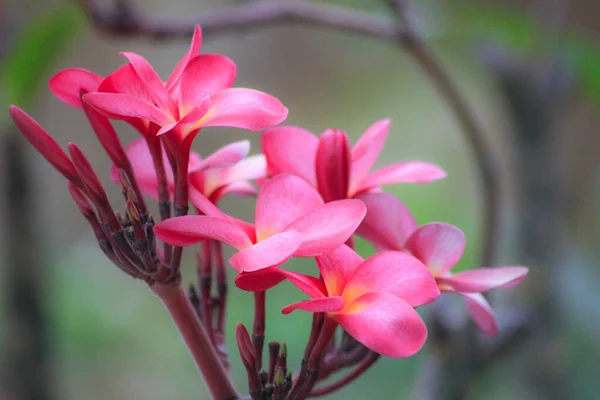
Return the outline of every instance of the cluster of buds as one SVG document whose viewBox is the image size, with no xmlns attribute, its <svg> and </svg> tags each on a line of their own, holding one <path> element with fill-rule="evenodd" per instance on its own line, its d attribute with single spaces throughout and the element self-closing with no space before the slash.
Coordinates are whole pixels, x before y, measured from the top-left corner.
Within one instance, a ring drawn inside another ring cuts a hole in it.
<svg viewBox="0 0 600 400">
<path fill-rule="evenodd" d="M 418 224 L 406 206 L 396 197 L 382 191 L 382 186 L 398 183 L 428 183 L 447 176 L 441 168 L 427 162 L 399 162 L 371 172 L 390 132 L 390 120 L 375 121 L 352 147 L 345 132 L 331 128 L 318 136 L 302 128 L 289 126 L 275 127 L 287 117 L 287 109 L 275 97 L 250 89 L 232 88 L 237 66 L 228 58 L 220 55 L 200 55 L 201 31 L 197 26 L 190 48 L 165 82 L 144 58 L 132 53 L 122 53 L 128 62 L 105 78 L 83 69 L 65 69 L 50 80 L 50 88 L 60 100 L 84 111 L 96 135 L 112 162 L 111 179 L 121 186 L 125 200 L 124 213 L 115 212 L 90 163 L 75 144 L 68 144 L 70 158 L 43 128 L 21 109 L 11 105 L 11 114 L 17 126 L 38 151 L 68 180 L 69 191 L 81 212 L 89 222 L 104 253 L 122 272 L 145 281 L 163 302 L 172 317 L 215 399 L 226 400 L 239 397 L 228 378 L 230 365 L 225 347 L 225 326 L 227 291 L 227 270 L 222 247 L 223 243 L 237 250 L 227 262 L 237 272 L 236 287 L 254 293 L 254 322 L 251 336 L 243 325 L 237 325 L 236 336 L 239 353 L 247 372 L 250 397 L 254 400 L 298 400 L 329 393 L 354 380 L 382 355 L 395 358 L 410 357 L 421 349 L 427 338 L 427 327 L 415 309 L 435 301 L 442 291 L 461 295 L 474 322 L 483 332 L 493 336 L 499 331 L 492 310 L 481 293 L 489 289 L 516 286 L 528 275 L 526 267 L 485 268 L 450 274 L 465 249 L 465 237 L 459 228 L 443 223 Z M 266 292 L 286 279 L 310 298 L 285 306 L 283 315 L 299 309 L 314 315 L 300 370 L 295 375 L 288 371 L 286 345 L 271 341 L 268 346 L 269 359 L 266 371 L 263 367 Z M 192 141 L 204 127 L 225 126 L 263 132 L 260 155 L 249 156 L 249 141 L 233 142 L 205 158 L 191 150 Z M 218 209 L 219 199 L 230 194 L 256 197 L 255 222 L 250 224 Z M 186 294 L 181 288 L 181 259 L 184 246 L 198 245 L 198 287 L 191 286 Z M 317 276 L 285 270 L 285 262 L 294 257 L 314 258 L 318 268 Z M 143 136 L 124 148 L 110 120 L 124 120 Z M 371 242 L 378 252 L 364 260 L 354 249 L 354 234 Z M 330 385 L 314 389 L 316 384 L 338 371 L 355 366 L 347 375 Z M 158 200 L 160 222 L 155 223 L 146 206 L 145 197 Z M 196 215 L 187 215 L 191 203 Z M 213 276 L 218 286 L 213 296 Z"/>
</svg>

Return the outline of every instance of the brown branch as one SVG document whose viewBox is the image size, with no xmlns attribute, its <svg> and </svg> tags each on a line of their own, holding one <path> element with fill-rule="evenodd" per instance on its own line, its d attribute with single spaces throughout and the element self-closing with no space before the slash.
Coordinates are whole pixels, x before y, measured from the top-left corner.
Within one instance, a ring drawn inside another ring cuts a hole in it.
<svg viewBox="0 0 600 400">
<path fill-rule="evenodd" d="M 183 19 L 172 19 L 143 16 L 126 1 L 118 1 L 116 7 L 109 9 L 100 6 L 98 0 L 72 0 L 81 6 L 97 28 L 109 34 L 123 36 L 139 36 L 154 39 L 167 39 L 191 37 L 196 24 L 201 24 L 204 36 L 214 34 L 278 24 L 300 23 L 347 31 L 389 40 L 394 40 L 403 31 L 394 19 L 376 16 L 366 13 L 352 10 L 347 7 L 334 6 L 302 0 L 268 0 L 256 1 L 233 8 L 204 13 Z"/>
</svg>

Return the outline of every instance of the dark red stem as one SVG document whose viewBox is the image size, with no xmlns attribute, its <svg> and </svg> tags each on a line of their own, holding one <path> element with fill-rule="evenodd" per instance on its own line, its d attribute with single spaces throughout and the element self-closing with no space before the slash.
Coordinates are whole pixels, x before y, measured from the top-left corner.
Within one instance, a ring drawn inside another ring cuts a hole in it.
<svg viewBox="0 0 600 400">
<path fill-rule="evenodd" d="M 266 294 L 265 290 L 260 292 L 254 292 L 254 299 L 255 311 L 252 335 L 252 339 L 256 360 L 256 369 L 259 370 L 262 368 L 262 356 L 265 338 L 266 314 Z"/>
<path fill-rule="evenodd" d="M 202 319 L 210 337 L 212 342 L 214 343 L 213 329 L 213 307 L 211 295 L 212 277 L 212 260 L 211 241 L 207 240 L 202 242 L 202 255 L 197 258 L 199 258 L 198 275 L 201 298 L 202 310 Z"/>
</svg>

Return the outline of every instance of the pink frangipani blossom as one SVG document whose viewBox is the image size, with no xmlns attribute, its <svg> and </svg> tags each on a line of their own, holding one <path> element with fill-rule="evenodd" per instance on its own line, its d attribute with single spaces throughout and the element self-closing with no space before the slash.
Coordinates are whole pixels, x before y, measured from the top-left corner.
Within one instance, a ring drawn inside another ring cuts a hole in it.
<svg viewBox="0 0 600 400">
<path fill-rule="evenodd" d="M 281 173 L 291 173 L 301 177 L 318 189 L 325 201 L 331 201 L 354 197 L 360 194 L 379 190 L 381 186 L 396 183 L 424 183 L 443 178 L 447 175 L 441 168 L 426 162 L 400 162 L 370 172 L 384 146 L 391 124 L 390 120 L 381 120 L 370 126 L 351 149 L 346 132 L 334 129 L 327 130 L 319 137 L 308 131 L 299 127 L 287 126 L 270 129 L 263 134 L 261 145 L 267 160 L 268 171 L 272 176 Z"/>
<path fill-rule="evenodd" d="M 418 259 L 404 252 L 391 251 L 379 253 L 365 260 L 347 246 L 343 245 L 337 249 L 316 258 L 322 279 L 277 268 L 269 268 L 238 276 L 237 285 L 245 290 L 253 290 L 264 285 L 264 282 L 276 282 L 287 279 L 312 299 L 303 301 L 286 306 L 281 312 L 287 314 L 297 309 L 312 312 L 324 312 L 353 337 L 368 348 L 385 356 L 398 358 L 411 356 L 421 349 L 427 337 L 426 326 L 414 308 L 434 301 L 441 294 L 435 281 L 427 269 Z"/>
<path fill-rule="evenodd" d="M 258 131 L 275 126 L 287 117 L 287 109 L 275 98 L 265 93 L 250 89 L 231 87 L 236 77 L 236 66 L 232 60 L 222 55 L 210 54 L 199 55 L 202 42 L 201 30 L 197 25 L 189 50 L 180 61 L 166 82 L 162 81 L 150 64 L 142 57 L 133 53 L 121 53 L 130 62 L 118 69 L 101 82 L 97 90 L 83 96 L 83 100 L 113 119 L 131 120 L 131 119 L 154 123 L 159 127 L 158 134 L 172 132 L 168 134 L 177 142 L 189 144 L 194 136 L 201 128 L 211 126 L 226 126 Z"/>
<path fill-rule="evenodd" d="M 463 255 L 466 243 L 465 236 L 459 228 L 445 223 L 429 223 L 419 227 L 409 210 L 399 199 L 389 193 L 370 193 L 358 196 L 367 206 L 367 214 L 357 233 L 367 239 L 379 250 L 403 250 L 409 252 L 423 262 L 429 269 L 442 292 L 453 293 L 461 295 L 474 322 L 483 332 L 491 336 L 497 335 L 498 327 L 493 311 L 481 292 L 496 288 L 508 288 L 520 284 L 528 275 L 528 268 L 521 266 L 514 266 L 474 269 L 453 274 L 449 271 L 459 262 Z"/>
<path fill-rule="evenodd" d="M 199 192 L 192 187 L 189 192 L 192 202 L 204 215 L 185 216 L 168 219 L 156 225 L 153 232 L 162 240 L 176 246 L 186 246 L 208 239 L 218 240 L 229 245 L 239 251 L 230 258 L 229 263 L 239 272 L 247 272 L 280 265 L 293 256 L 302 257 L 312 257 L 334 250 L 346 241 L 353 233 L 367 212 L 362 201 L 349 199 L 325 204 L 316 190 L 300 178 L 287 174 L 282 174 L 266 182 L 261 189 L 257 197 L 255 216 L 255 224 L 249 224 L 226 215 L 220 211 Z"/>
</svg>

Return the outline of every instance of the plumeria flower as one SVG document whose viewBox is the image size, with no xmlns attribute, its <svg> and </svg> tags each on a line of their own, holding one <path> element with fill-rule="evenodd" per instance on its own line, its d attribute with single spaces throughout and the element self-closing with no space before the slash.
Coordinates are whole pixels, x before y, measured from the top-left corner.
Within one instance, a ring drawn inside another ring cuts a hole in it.
<svg viewBox="0 0 600 400">
<path fill-rule="evenodd" d="M 512 266 L 492 268 L 482 268 L 453 273 L 449 272 L 462 258 L 466 244 L 464 233 L 457 227 L 443 223 L 430 223 L 419 227 L 409 210 L 399 199 L 389 193 L 370 193 L 359 197 L 367 206 L 368 212 L 357 233 L 373 243 L 377 250 L 402 250 L 410 252 L 428 267 L 442 292 L 460 294 L 471 317 L 480 330 L 491 336 L 497 335 L 498 327 L 493 311 L 485 298 L 481 293 L 495 288 L 509 288 L 520 284 L 528 275 L 528 268 L 521 266 Z"/>
<path fill-rule="evenodd" d="M 282 264 L 291 257 L 312 257 L 334 250 L 346 241 L 353 233 L 362 220 L 366 212 L 364 204 L 358 200 L 343 200 L 325 204 L 317 191 L 301 179 L 290 174 L 282 174 L 266 182 L 257 196 L 255 215 L 255 224 L 249 224 L 226 215 L 219 210 L 195 189 L 190 190 L 190 198 L 193 204 L 206 215 L 185 216 L 168 219 L 156 225 L 153 232 L 162 240 L 176 246 L 188 246 L 207 239 L 213 239 L 225 243 L 238 250 L 228 261 L 239 272 L 248 272 Z"/>
<path fill-rule="evenodd" d="M 246 157 L 250 150 L 250 143 L 247 139 L 243 141 L 235 142 L 223 147 L 205 159 L 195 152 L 190 153 L 188 182 L 201 193 L 215 203 L 226 194 L 249 195 L 256 195 L 256 188 L 247 181 L 264 177 L 266 173 L 266 162 L 263 155 Z M 154 162 L 147 143 L 144 139 L 137 139 L 127 146 L 125 151 L 132 165 L 135 177 L 143 193 L 158 200 L 159 190 Z M 163 149 L 163 159 L 170 196 L 172 200 L 175 187 L 175 179 L 165 151 Z M 116 183 L 120 182 L 118 167 L 114 164 L 111 170 L 111 178 Z"/>
<path fill-rule="evenodd" d="M 319 137 L 302 128 L 289 126 L 273 128 L 263 133 L 261 145 L 267 160 L 269 174 L 291 173 L 301 177 L 318 189 L 325 201 L 330 201 L 351 198 L 363 193 L 379 190 L 381 186 L 396 183 L 424 183 L 443 178 L 447 175 L 441 168 L 426 162 L 400 162 L 370 172 L 384 145 L 387 138 L 391 122 L 390 120 L 381 120 L 370 126 L 351 149 L 347 134 L 343 131 L 332 129 L 327 130 Z"/>
<path fill-rule="evenodd" d="M 201 30 L 198 25 L 195 30 L 190 48 L 178 64 L 167 80 L 163 82 L 151 65 L 142 57 L 133 53 L 121 53 L 130 62 L 118 69 L 101 82 L 97 91 L 84 95 L 83 100 L 113 119 L 149 121 L 159 127 L 157 134 L 170 132 L 170 138 L 188 150 L 194 135 L 202 128 L 210 126 L 220 126 L 235 127 L 256 131 L 264 130 L 278 124 L 287 117 L 287 109 L 275 98 L 265 93 L 250 89 L 231 87 L 236 77 L 236 66 L 232 60 L 222 55 L 210 54 L 199 55 L 202 42 Z"/>
<path fill-rule="evenodd" d="M 238 276 L 237 285 L 247 290 L 261 289 L 265 281 L 276 281 L 286 279 L 313 299 L 303 301 L 286 306 L 281 312 L 287 314 L 297 309 L 312 312 L 324 312 L 356 340 L 372 350 L 385 356 L 398 358 L 411 356 L 421 349 L 427 337 L 427 330 L 425 324 L 414 308 L 434 301 L 441 294 L 435 281 L 429 271 L 418 259 L 404 252 L 390 251 L 376 254 L 364 260 L 355 252 L 344 244 L 335 251 L 316 257 L 322 279 L 277 268 L 270 268 Z"/>
</svg>

